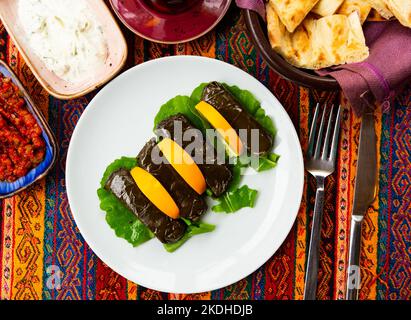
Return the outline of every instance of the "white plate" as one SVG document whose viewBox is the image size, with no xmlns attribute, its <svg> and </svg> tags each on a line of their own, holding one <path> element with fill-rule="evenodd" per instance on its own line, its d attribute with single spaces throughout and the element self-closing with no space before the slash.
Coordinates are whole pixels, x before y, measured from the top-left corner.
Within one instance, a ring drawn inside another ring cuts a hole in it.
<svg viewBox="0 0 411 320">
<path fill-rule="evenodd" d="M 292 227 L 299 208 L 303 190 L 304 176 L 303 158 L 297 134 L 289 117 L 277 99 L 257 80 L 240 69 L 218 60 L 189 56 L 163 58 L 144 63 L 129 70 L 107 85 L 91 102 L 78 122 L 69 147 L 66 172 L 68 198 L 73 215 L 81 233 L 96 255 L 115 271 L 133 282 L 155 290 L 178 293 L 195 293 L 213 290 L 232 284 L 249 275 L 265 263 L 276 251 L 285 239 Z M 278 167 L 274 170 L 256 175 L 245 176 L 243 182 L 260 191 L 255 209 L 244 209 L 232 215 L 208 213 L 203 220 L 217 225 L 216 231 L 194 237 L 172 255 L 166 252 L 159 241 L 154 239 L 135 249 L 123 239 L 117 238 L 106 222 L 104 213 L 100 209 L 96 191 L 103 173 L 108 164 L 122 156 L 135 156 L 152 135 L 153 119 L 162 104 L 177 95 L 189 95 L 198 84 L 213 80 L 224 82 L 250 90 L 261 102 L 263 107 L 274 120 L 278 130 L 275 150 L 281 157 Z"/>
</svg>

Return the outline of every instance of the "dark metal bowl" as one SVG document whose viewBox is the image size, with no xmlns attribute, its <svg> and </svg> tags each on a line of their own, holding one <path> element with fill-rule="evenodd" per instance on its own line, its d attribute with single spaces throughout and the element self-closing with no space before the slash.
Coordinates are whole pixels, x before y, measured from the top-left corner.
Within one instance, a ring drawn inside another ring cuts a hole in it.
<svg viewBox="0 0 411 320">
<path fill-rule="evenodd" d="M 308 70 L 300 69 L 291 65 L 273 50 L 269 42 L 266 30 L 266 25 L 259 15 L 253 11 L 249 10 L 244 10 L 245 19 L 248 30 L 253 42 L 261 54 L 268 65 L 272 69 L 281 76 L 300 85 L 311 88 L 323 90 L 339 90 L 340 88 L 337 81 L 330 77 L 322 77 L 315 74 L 315 73 Z"/>
</svg>

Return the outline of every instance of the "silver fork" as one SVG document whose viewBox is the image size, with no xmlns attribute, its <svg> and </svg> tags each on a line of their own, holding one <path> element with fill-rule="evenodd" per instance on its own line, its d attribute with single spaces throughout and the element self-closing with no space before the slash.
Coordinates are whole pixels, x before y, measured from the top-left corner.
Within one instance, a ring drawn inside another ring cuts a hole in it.
<svg viewBox="0 0 411 320">
<path fill-rule="evenodd" d="M 318 103 L 314 115 L 311 127 L 306 162 L 306 170 L 315 177 L 317 186 L 310 242 L 305 281 L 304 300 L 316 300 L 318 276 L 319 254 L 322 221 L 324 200 L 325 178 L 332 174 L 335 170 L 335 166 L 338 144 L 340 127 L 341 113 L 341 106 L 337 108 L 332 107 L 327 120 L 327 107 L 324 107 L 322 111 Z M 318 128 L 317 121 L 322 112 L 320 124 Z M 325 138 L 323 140 L 324 130 L 326 130 Z M 335 123 L 332 122 L 335 117 Z"/>
</svg>

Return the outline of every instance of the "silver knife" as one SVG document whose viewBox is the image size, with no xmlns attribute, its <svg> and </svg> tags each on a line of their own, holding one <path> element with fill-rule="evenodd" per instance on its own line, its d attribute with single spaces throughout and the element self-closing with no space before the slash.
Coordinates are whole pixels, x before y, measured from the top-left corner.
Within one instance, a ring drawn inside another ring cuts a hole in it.
<svg viewBox="0 0 411 320">
<path fill-rule="evenodd" d="M 360 259 L 362 223 L 366 212 L 376 197 L 377 189 L 377 154 L 374 111 L 374 107 L 367 96 L 370 92 L 366 92 L 361 96 L 366 102 L 368 107 L 364 112 L 362 119 L 357 165 L 354 200 L 351 222 L 350 239 L 349 262 L 347 279 L 346 300 L 358 300 L 361 280 L 360 273 Z"/>
</svg>

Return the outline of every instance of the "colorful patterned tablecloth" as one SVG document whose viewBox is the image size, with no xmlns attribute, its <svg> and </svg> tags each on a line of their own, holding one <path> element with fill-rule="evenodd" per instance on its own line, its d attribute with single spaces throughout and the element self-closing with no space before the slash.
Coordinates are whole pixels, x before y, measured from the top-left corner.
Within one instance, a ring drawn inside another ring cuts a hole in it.
<svg viewBox="0 0 411 320">
<path fill-rule="evenodd" d="M 127 281 L 101 262 L 83 239 L 77 228 L 70 211 L 65 186 L 65 162 L 71 135 L 78 120 L 95 93 L 72 101 L 62 101 L 49 96 L 35 79 L 2 26 L 0 30 L 0 57 L 12 67 L 48 120 L 58 140 L 60 151 L 59 160 L 49 176 L 26 191 L 0 202 L 0 299 L 302 299 L 308 234 L 314 202 L 314 181 L 309 176 L 302 203 L 295 226 L 278 252 L 260 269 L 245 279 L 224 289 L 196 295 L 179 295 L 156 292 Z M 303 88 L 282 79 L 269 69 L 250 41 L 240 11 L 233 7 L 215 30 L 196 41 L 177 45 L 161 45 L 143 41 L 126 30 L 130 52 L 127 68 L 151 59 L 171 55 L 202 55 L 222 60 L 235 65 L 257 78 L 275 94 L 287 110 L 296 127 L 304 150 L 307 144 L 308 125 L 316 103 L 343 104 L 344 110 L 337 172 L 328 179 L 322 237 L 318 299 L 343 299 L 346 279 L 350 213 L 352 205 L 360 123 L 339 93 L 320 92 Z M 387 114 L 376 112 L 379 158 L 379 190 L 378 197 L 368 212 L 364 223 L 361 258 L 363 286 L 360 299 L 411 299 L 411 86 L 408 85 Z M 62 276 L 60 283 L 53 281 L 53 276 L 59 269 Z"/>
</svg>

